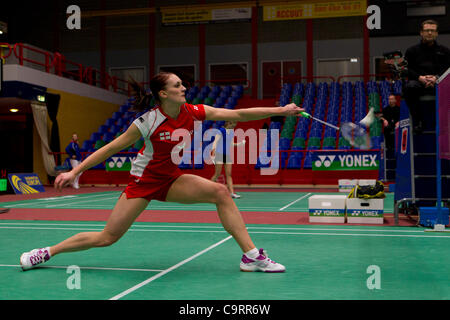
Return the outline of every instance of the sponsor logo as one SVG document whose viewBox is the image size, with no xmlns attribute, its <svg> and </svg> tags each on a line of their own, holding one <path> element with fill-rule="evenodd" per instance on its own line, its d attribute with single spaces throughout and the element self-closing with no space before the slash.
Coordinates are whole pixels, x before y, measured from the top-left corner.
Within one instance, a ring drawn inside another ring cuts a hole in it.
<svg viewBox="0 0 450 320">
<path fill-rule="evenodd" d="M 27 194 L 45 192 L 45 190 L 41 183 L 41 182 L 37 174 L 8 174 L 8 178 L 16 194 Z"/>
<path fill-rule="evenodd" d="M 130 171 L 131 169 L 131 164 L 136 158 L 137 157 L 121 156 L 123 157 L 115 156 L 117 157 L 112 157 L 107 161 L 106 166 L 106 170 L 109 171 Z"/>
<path fill-rule="evenodd" d="M 316 167 L 321 167 L 322 165 L 327 168 L 330 167 L 335 158 L 336 157 L 332 155 L 326 156 L 318 156 L 319 160 L 316 161 L 315 164 Z"/>
<path fill-rule="evenodd" d="M 408 145 L 408 127 L 406 127 L 402 129 L 401 140 L 401 154 L 406 154 Z"/>
<path fill-rule="evenodd" d="M 378 170 L 379 166 L 379 153 L 375 151 L 363 151 L 365 152 L 342 153 L 325 154 L 318 152 L 313 153 L 313 170 Z"/>
</svg>

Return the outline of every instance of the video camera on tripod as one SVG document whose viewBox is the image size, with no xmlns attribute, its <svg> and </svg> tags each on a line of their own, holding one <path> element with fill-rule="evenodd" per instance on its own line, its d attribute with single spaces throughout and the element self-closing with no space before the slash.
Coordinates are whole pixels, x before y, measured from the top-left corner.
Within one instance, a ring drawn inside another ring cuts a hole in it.
<svg viewBox="0 0 450 320">
<path fill-rule="evenodd" d="M 385 65 L 386 63 L 393 75 L 394 80 L 395 79 L 401 79 L 403 80 L 407 75 L 407 71 L 408 71 L 407 67 L 408 63 L 406 59 L 403 56 L 402 52 L 398 50 L 397 50 L 389 52 L 383 53 Z"/>
</svg>

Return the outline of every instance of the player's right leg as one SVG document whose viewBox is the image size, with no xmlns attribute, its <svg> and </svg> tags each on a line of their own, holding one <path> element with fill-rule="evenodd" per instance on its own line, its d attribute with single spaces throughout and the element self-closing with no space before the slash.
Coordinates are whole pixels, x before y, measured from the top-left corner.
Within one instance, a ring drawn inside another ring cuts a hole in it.
<svg viewBox="0 0 450 320">
<path fill-rule="evenodd" d="M 51 247 L 36 249 L 23 253 L 19 260 L 23 270 L 28 270 L 48 260 L 54 255 L 65 252 L 72 252 L 86 250 L 95 247 L 101 247 L 110 246 L 121 238 L 139 215 L 148 205 L 148 200 L 140 198 L 127 199 L 124 192 L 117 202 L 108 220 L 104 230 L 97 232 L 81 232 Z"/>
<path fill-rule="evenodd" d="M 263 249 L 257 249 L 249 235 L 243 219 L 235 203 L 230 196 L 228 189 L 222 184 L 216 183 L 199 176 L 188 174 L 182 174 L 171 186 L 167 194 L 166 201 L 188 204 L 199 203 L 213 203 L 216 205 L 218 214 L 224 228 L 236 241 L 240 247 L 243 253 L 240 265 L 240 270 L 245 271 L 284 272 L 286 267 L 269 259 L 267 255 Z"/>
</svg>

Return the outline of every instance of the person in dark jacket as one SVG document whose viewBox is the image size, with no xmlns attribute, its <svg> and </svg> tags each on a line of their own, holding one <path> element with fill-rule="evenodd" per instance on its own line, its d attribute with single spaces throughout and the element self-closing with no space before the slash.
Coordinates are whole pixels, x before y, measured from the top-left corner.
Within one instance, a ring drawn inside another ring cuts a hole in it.
<svg viewBox="0 0 450 320">
<path fill-rule="evenodd" d="M 82 159 L 80 151 L 80 148 L 78 144 L 78 137 L 76 133 L 73 133 L 71 142 L 68 145 L 65 150 L 69 157 L 72 168 L 76 167 L 80 164 Z M 79 189 L 79 179 L 81 175 L 80 173 L 75 179 L 73 183 L 72 182 L 72 187 L 76 189 Z"/>
<path fill-rule="evenodd" d="M 395 128 L 398 126 L 400 117 L 400 109 L 397 103 L 397 99 L 395 95 L 391 94 L 388 101 L 388 105 L 384 107 L 382 111 L 377 115 L 383 124 L 383 131 L 385 139 L 385 146 L 387 150 L 394 150 L 395 146 Z"/>
<path fill-rule="evenodd" d="M 419 98 L 426 94 L 435 95 L 435 85 L 437 80 L 450 66 L 450 50 L 446 47 L 437 43 L 438 29 L 438 23 L 433 20 L 422 21 L 420 34 L 422 42 L 407 49 L 405 53 L 405 58 L 408 63 L 408 82 L 404 89 L 404 97 L 410 111 L 412 118 L 415 132 L 421 132 L 423 128 L 422 120 L 426 117 L 427 112 L 433 112 L 433 110 L 421 110 L 419 103 Z"/>
</svg>

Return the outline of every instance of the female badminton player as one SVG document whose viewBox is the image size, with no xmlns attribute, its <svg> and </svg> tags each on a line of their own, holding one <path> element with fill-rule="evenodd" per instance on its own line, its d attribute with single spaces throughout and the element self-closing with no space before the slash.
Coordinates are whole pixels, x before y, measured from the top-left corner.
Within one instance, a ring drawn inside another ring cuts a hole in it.
<svg viewBox="0 0 450 320">
<path fill-rule="evenodd" d="M 224 166 L 226 184 L 232 198 L 239 199 L 241 196 L 235 193 L 233 184 L 232 175 L 232 165 L 233 161 L 232 156 L 231 149 L 233 146 L 237 146 L 245 144 L 245 139 L 237 143 L 233 143 L 234 133 L 234 129 L 238 123 L 235 121 L 226 121 L 223 127 L 220 128 L 220 133 L 216 135 L 214 140 L 211 154 L 214 160 L 215 168 L 215 172 L 211 179 L 212 181 L 216 182 Z"/>
<path fill-rule="evenodd" d="M 284 266 L 269 259 L 263 249 L 257 249 L 249 235 L 241 215 L 226 186 L 195 175 L 184 174 L 172 160 L 171 153 L 177 142 L 170 139 L 171 133 L 178 128 L 193 130 L 195 120 L 251 121 L 276 116 L 298 115 L 303 109 L 292 103 L 284 107 L 262 108 L 254 108 L 231 110 L 203 105 L 193 105 L 186 103 L 185 94 L 186 89 L 179 77 L 172 73 L 158 73 L 150 82 L 151 94 L 147 94 L 137 83 L 134 84 L 136 95 L 135 110 L 146 110 L 153 95 L 158 105 L 137 118 L 124 133 L 88 157 L 78 166 L 70 171 L 57 176 L 54 185 L 59 190 L 73 182 L 77 175 L 100 163 L 144 137 L 145 145 L 138 153 L 130 172 L 128 185 L 120 196 L 103 230 L 99 232 L 81 232 L 57 244 L 23 253 L 19 259 L 23 270 L 30 269 L 61 253 L 80 251 L 96 247 L 110 246 L 121 238 L 152 199 L 163 201 L 188 204 L 199 203 L 214 203 L 223 227 L 237 242 L 243 253 L 240 263 L 240 271 L 285 272 Z"/>
</svg>

